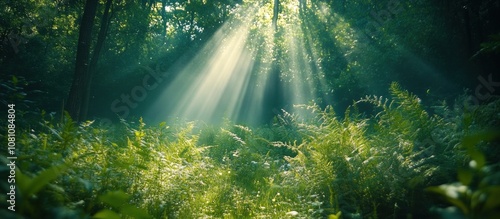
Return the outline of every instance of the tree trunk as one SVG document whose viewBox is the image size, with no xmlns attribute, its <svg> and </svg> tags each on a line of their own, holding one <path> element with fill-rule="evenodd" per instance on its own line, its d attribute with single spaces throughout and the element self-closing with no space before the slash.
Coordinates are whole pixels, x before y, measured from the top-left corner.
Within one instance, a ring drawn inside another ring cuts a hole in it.
<svg viewBox="0 0 500 219">
<path fill-rule="evenodd" d="M 274 0 L 273 11 L 272 25 L 274 30 L 274 36 L 273 40 L 274 44 L 273 51 L 273 60 L 271 64 L 271 69 L 268 76 L 268 80 L 266 84 L 266 94 L 264 98 L 264 105 L 272 110 L 266 112 L 263 116 L 266 120 L 270 121 L 276 115 L 280 114 L 280 110 L 283 105 L 283 99 L 281 85 L 281 81 L 280 77 L 281 71 L 279 60 L 281 59 L 282 55 L 280 49 L 281 49 L 278 45 L 278 27 L 277 23 L 279 11 L 279 0 Z"/>
<path fill-rule="evenodd" d="M 88 85 L 89 72 L 88 70 L 89 64 L 90 48 L 92 31 L 98 0 L 87 0 L 85 6 L 83 16 L 80 25 L 79 36 L 77 49 L 75 69 L 73 82 L 70 91 L 66 109 L 74 120 L 78 122 L 84 120 L 81 118 L 82 108 L 86 93 L 85 89 Z"/>
<path fill-rule="evenodd" d="M 272 23 L 273 27 L 275 30 L 276 32 L 277 28 L 277 23 L 279 11 L 279 0 L 274 0 L 273 15 Z"/>
<path fill-rule="evenodd" d="M 467 52 L 469 55 L 474 54 L 474 50 L 472 33 L 471 28 L 472 27 L 470 19 L 470 7 L 471 6 L 467 5 L 463 7 L 464 13 L 464 20 L 465 32 L 467 43 Z"/>
<path fill-rule="evenodd" d="M 90 93 L 92 80 L 94 74 L 97 67 L 98 60 L 106 38 L 107 31 L 109 26 L 110 20 L 109 12 L 112 4 L 112 0 L 107 0 L 101 21 L 100 30 L 98 34 L 97 41 L 93 52 L 88 71 L 88 83 L 85 89 L 86 95 L 82 107 L 81 119 L 84 120 L 87 118 L 88 109 L 90 97 Z"/>
<path fill-rule="evenodd" d="M 161 15 L 162 19 L 163 37 L 166 38 L 167 36 L 167 17 L 166 6 L 167 0 L 162 0 L 162 6 Z"/>
</svg>

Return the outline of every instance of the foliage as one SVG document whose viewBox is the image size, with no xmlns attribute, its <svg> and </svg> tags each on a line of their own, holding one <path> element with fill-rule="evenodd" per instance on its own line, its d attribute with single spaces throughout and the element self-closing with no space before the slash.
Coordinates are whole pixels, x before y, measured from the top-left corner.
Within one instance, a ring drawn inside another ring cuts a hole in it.
<svg viewBox="0 0 500 219">
<path fill-rule="evenodd" d="M 489 152 L 489 157 L 499 157 L 493 142 L 474 149 L 473 145 L 490 138 L 483 136 L 467 137 L 469 133 L 492 127 L 491 118 L 499 119 L 494 110 L 499 100 L 475 108 L 476 115 L 481 115 L 464 124 L 468 111 L 453 110 L 443 107 L 440 114 L 432 114 L 424 110 L 419 98 L 394 83 L 390 87 L 391 98 L 369 96 L 353 104 L 341 119 L 330 106 L 322 110 L 317 104 L 300 106 L 317 116 L 306 120 L 285 111 L 276 118 L 273 126 L 253 127 L 233 124 L 229 121 L 219 127 L 193 123 L 161 123 L 157 125 L 146 125 L 143 120 L 108 125 L 93 121 L 76 124 L 68 117 L 58 118 L 51 114 L 41 113 L 41 123 L 30 130 L 20 130 L 18 145 L 19 204 L 15 215 L 24 218 L 90 218 L 309 218 L 379 218 L 430 217 L 431 199 L 422 191 L 426 188 L 441 195 L 466 216 L 481 217 L 498 208 L 493 198 L 497 192 L 497 163 L 486 164 L 486 157 L 477 151 Z M 474 161 L 470 169 L 460 168 L 458 172 L 460 183 L 448 184 L 469 154 Z M 369 103 L 376 108 L 371 115 L 358 113 L 358 106 Z M 1 211 L 5 217 L 15 217 L 12 213 Z M 456 191 L 457 196 L 447 191 Z"/>
<path fill-rule="evenodd" d="M 96 68 L 90 94 L 90 117 L 114 117 L 116 113 L 110 110 L 111 103 L 144 82 L 146 68 L 154 69 L 157 74 L 184 64 L 222 27 L 234 30 L 239 25 L 238 18 L 251 27 L 248 47 L 256 52 L 254 59 L 258 64 L 253 73 L 267 72 L 270 63 L 279 63 L 283 86 L 293 87 L 290 81 L 294 79 L 312 85 L 295 96 L 315 96 L 304 101 L 313 99 L 323 107 L 334 102 L 336 110 L 344 111 L 352 102 L 368 94 L 387 95 L 385 86 L 395 79 L 425 99 L 424 92 L 429 88 L 443 96 L 455 93 L 457 89 L 438 79 L 445 78 L 464 85 L 477 74 L 476 70 L 484 67 L 483 75 L 493 72 L 497 57 L 498 37 L 497 13 L 500 8 L 497 0 L 464 3 L 449 0 L 437 2 L 428 0 L 410 1 L 391 0 L 381 1 L 302 1 L 280 0 L 280 7 L 277 34 L 270 33 L 272 1 L 257 1 L 253 0 L 177 1 L 113 1 L 109 21 L 102 20 L 105 1 L 100 1 L 94 27 L 95 34 L 103 22 L 109 22 L 103 49 Z M 60 112 L 61 107 L 66 101 L 74 70 L 79 23 L 83 12 L 84 1 L 17 0 L 0 2 L 1 17 L 0 34 L 0 65 L 3 81 L 11 80 L 2 75 L 15 75 L 19 78 L 24 77 L 31 84 L 24 89 L 26 93 L 36 91 L 44 95 L 36 95 L 38 107 L 50 112 Z M 467 50 L 485 54 L 478 59 L 491 58 L 491 63 L 466 63 L 471 57 Z M 147 101 L 159 93 L 161 89 L 153 90 Z M 139 107 L 130 113 L 137 115 L 143 109 Z M 175 75 L 170 75 L 163 85 L 168 84 Z M 90 44 L 95 45 L 97 33 Z M 467 34 L 465 29 L 470 29 L 471 33 Z M 248 14 L 255 15 L 247 19 Z"/>
<path fill-rule="evenodd" d="M 458 174 L 458 182 L 440 185 L 426 188 L 427 191 L 434 193 L 442 197 L 445 201 L 453 206 L 445 209 L 438 208 L 432 209 L 445 218 L 498 218 L 500 215 L 500 203 L 497 198 L 500 194 L 500 175 L 498 163 L 492 163 L 488 165 L 484 154 L 477 149 L 476 145 L 484 141 L 490 142 L 500 136 L 498 132 L 485 131 L 474 135 L 466 136 L 462 142 L 462 146 L 470 157 L 470 161 L 468 167 L 459 169 Z"/>
<path fill-rule="evenodd" d="M 500 34 L 494 34 L 496 35 L 491 35 L 489 36 L 490 40 L 485 42 L 481 44 L 481 50 L 480 50 L 473 56 L 476 56 L 480 54 L 489 53 L 498 53 L 500 50 Z"/>
<path fill-rule="evenodd" d="M 212 38 L 220 37 L 222 47 L 234 30 L 248 27 L 249 35 L 245 46 L 252 55 L 252 74 L 247 84 L 263 91 L 242 95 L 246 100 L 263 98 L 262 112 L 287 107 L 300 101 L 313 103 L 281 111 L 265 125 L 254 127 L 227 121 L 221 125 L 209 125 L 198 122 L 166 122 L 146 124 L 148 120 L 125 118 L 115 124 L 99 120 L 76 123 L 63 112 L 74 68 L 79 26 L 85 1 L 18 0 L 0 2 L 0 104 L 16 103 L 16 126 L 18 194 L 18 212 L 7 212 L 3 202 L 0 218 L 332 218 L 428 218 L 431 206 L 440 216 L 487 217 L 498 214 L 498 201 L 491 198 L 498 193 L 498 141 L 484 142 L 490 135 L 474 135 L 500 126 L 500 100 L 493 98 L 498 92 L 495 77 L 482 77 L 498 70 L 499 26 L 500 5 L 498 0 L 472 1 L 402 1 L 398 0 L 370 1 L 281 0 L 277 1 L 229 0 L 112 1 L 109 20 L 102 19 L 105 1 L 99 1 L 93 32 L 97 33 L 101 24 L 109 23 L 102 52 L 96 67 L 90 95 L 90 117 L 115 116 L 112 105 L 117 100 L 142 99 L 134 102 L 124 101 L 131 115 L 137 115 L 177 77 L 176 71 L 189 61 Z M 454 94 L 462 85 L 471 86 L 469 78 L 481 85 L 475 87 L 475 100 L 485 88 L 491 98 L 475 105 L 466 104 L 471 97 L 463 96 L 453 102 Z M 432 191 L 453 206 L 445 210 L 424 190 Z M 280 5 L 276 29 L 270 27 L 275 1 Z M 2 144 L 6 145 L 6 126 L 1 126 L 0 133 Z M 4 197 L 9 186 L 2 180 L 0 197 Z M 10 173 L 5 164 L 0 166 L 2 176 Z M 98 34 L 94 34 L 90 44 L 94 50 Z M 212 57 L 212 50 L 197 55 Z M 432 104 L 436 99 L 446 99 L 438 104 Z M 166 94 L 170 99 L 179 93 Z M 410 88 L 415 94 L 402 88 Z"/>
</svg>

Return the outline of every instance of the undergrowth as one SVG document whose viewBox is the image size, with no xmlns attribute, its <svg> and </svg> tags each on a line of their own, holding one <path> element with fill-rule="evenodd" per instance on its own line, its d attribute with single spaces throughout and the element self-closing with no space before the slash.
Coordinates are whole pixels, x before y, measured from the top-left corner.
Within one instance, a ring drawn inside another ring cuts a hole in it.
<svg viewBox="0 0 500 219">
<path fill-rule="evenodd" d="M 17 195 L 15 212 L 8 210 L 4 201 L 0 215 L 4 218 L 330 218 L 437 218 L 451 215 L 466 218 L 493 218 L 499 215 L 499 202 L 491 198 L 499 192 L 497 131 L 485 138 L 475 137 L 471 144 L 470 136 L 497 127 L 500 115 L 498 111 L 500 100 L 477 106 L 436 106 L 433 114 L 426 111 L 419 98 L 394 83 L 390 87 L 391 97 L 368 96 L 356 102 L 342 115 L 338 115 L 331 107 L 321 108 L 315 104 L 298 106 L 313 115 L 303 119 L 298 115 L 283 111 L 269 126 L 249 127 L 228 122 L 220 126 L 212 126 L 201 123 L 169 124 L 165 122 L 149 126 L 142 121 L 122 121 L 114 126 L 92 121 L 76 124 L 67 116 L 57 118 L 52 114 L 40 113 L 40 123 L 18 131 Z M 359 113 L 359 104 L 368 104 L 374 107 L 373 114 Z M 1 181 L 2 196 L 5 200 L 8 187 L 6 181 Z M 6 176 L 10 169 L 2 164 L 0 171 Z M 7 163 L 6 157 L 2 156 L 2 163 Z M 447 202 L 453 207 L 445 208 Z"/>
</svg>

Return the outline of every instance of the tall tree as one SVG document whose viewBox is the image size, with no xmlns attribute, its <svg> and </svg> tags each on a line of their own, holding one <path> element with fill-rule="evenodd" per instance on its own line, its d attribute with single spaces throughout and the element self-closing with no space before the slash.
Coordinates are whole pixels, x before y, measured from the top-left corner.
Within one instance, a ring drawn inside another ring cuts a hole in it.
<svg viewBox="0 0 500 219">
<path fill-rule="evenodd" d="M 266 120 L 270 121 L 271 118 L 278 114 L 283 106 L 283 97 L 281 87 L 281 82 L 280 73 L 281 75 L 280 57 L 282 57 L 281 48 L 279 44 L 279 35 L 278 26 L 279 4 L 279 0 L 274 0 L 273 11 L 272 26 L 274 30 L 274 37 L 273 39 L 274 45 L 272 53 L 273 53 L 273 60 L 271 64 L 271 68 L 269 72 L 268 78 L 268 82 L 266 85 L 266 96 L 264 99 L 264 104 L 273 110 L 268 112 L 263 115 Z"/>
<path fill-rule="evenodd" d="M 76 121 L 83 121 L 82 115 L 84 102 L 87 94 L 86 89 L 89 84 L 89 66 L 90 46 L 92 39 L 92 31 L 98 3 L 98 0 L 87 0 L 86 2 L 84 11 L 80 25 L 78 44 L 77 48 L 76 61 L 73 82 L 70 91 L 67 103 L 66 108 L 72 118 Z"/>
<path fill-rule="evenodd" d="M 83 101 L 84 101 L 82 107 L 81 120 L 86 119 L 88 110 L 90 95 L 91 85 L 93 76 L 95 72 L 101 51 L 104 45 L 110 21 L 110 11 L 112 3 L 112 0 L 107 0 L 103 14 L 101 19 L 101 23 L 99 32 L 97 37 L 97 41 L 95 46 L 93 52 L 88 71 L 89 71 L 87 81 L 88 81 L 87 86 L 83 89 L 85 89 L 85 95 Z"/>
<path fill-rule="evenodd" d="M 277 23 L 279 11 L 279 0 L 274 0 L 273 11 L 273 16 L 272 23 L 273 27 L 275 30 L 276 31 L 278 27 L 277 28 Z"/>
</svg>

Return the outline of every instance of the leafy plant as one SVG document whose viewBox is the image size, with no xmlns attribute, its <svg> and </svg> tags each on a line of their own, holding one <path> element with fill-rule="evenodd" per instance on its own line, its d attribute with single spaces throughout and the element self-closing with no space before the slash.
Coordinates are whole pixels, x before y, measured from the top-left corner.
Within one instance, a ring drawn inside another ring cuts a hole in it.
<svg viewBox="0 0 500 219">
<path fill-rule="evenodd" d="M 440 214 L 444 218 L 496 218 L 500 217 L 500 202 L 498 198 L 500 195 L 500 167 L 498 163 L 487 164 L 484 154 L 478 150 L 475 146 L 483 141 L 492 141 L 500 136 L 500 132 L 481 132 L 474 135 L 466 136 L 462 141 L 462 146 L 470 157 L 469 167 L 458 169 L 458 182 L 444 184 L 437 186 L 428 187 L 426 191 L 431 192 L 439 196 L 448 203 L 453 206 L 445 209 L 435 207 L 434 211 Z"/>
<path fill-rule="evenodd" d="M 107 125 L 92 120 L 77 124 L 68 117 L 57 118 L 56 114 L 41 112 L 41 122 L 30 130 L 19 130 L 18 142 L 20 191 L 20 211 L 14 213 L 0 212 L 10 217 L 135 218 L 374 218 L 429 217 L 429 212 L 421 210 L 433 207 L 426 194 L 421 192 L 427 187 L 450 202 L 462 216 L 477 217 L 496 215 L 498 204 L 494 198 L 498 189 L 498 164 L 485 161 L 498 156 L 498 149 L 480 141 L 490 139 L 490 135 L 466 136 L 493 126 L 498 122 L 497 108 L 500 101 L 464 108 L 460 106 L 449 107 L 445 104 L 434 108 L 434 114 L 426 110 L 419 98 L 394 83 L 389 89 L 391 96 L 386 98 L 369 96 L 356 102 L 341 116 L 330 106 L 322 108 L 315 104 L 297 106 L 308 115 L 283 111 L 270 126 L 249 127 L 228 121 L 219 127 L 193 122 L 165 122 L 155 125 L 146 124 L 142 119 Z M 472 167 L 458 170 L 459 182 L 452 183 L 457 166 L 463 166 L 468 156 L 472 158 Z M 360 104 L 373 105 L 373 111 L 361 113 Z"/>
</svg>

